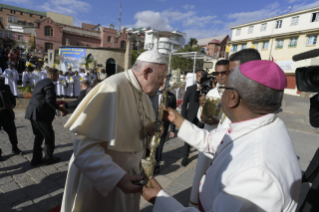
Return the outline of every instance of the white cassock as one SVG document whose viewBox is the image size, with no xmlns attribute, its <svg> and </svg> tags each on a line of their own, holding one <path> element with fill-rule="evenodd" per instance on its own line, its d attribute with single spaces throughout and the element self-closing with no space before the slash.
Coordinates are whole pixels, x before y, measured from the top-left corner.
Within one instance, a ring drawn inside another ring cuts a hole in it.
<svg viewBox="0 0 319 212">
<path fill-rule="evenodd" d="M 66 83 L 65 76 L 61 75 L 60 75 L 58 80 L 57 83 L 57 90 L 56 92 L 57 96 L 63 96 L 65 95 L 65 91 Z"/>
<path fill-rule="evenodd" d="M 33 71 L 31 75 L 33 75 L 31 77 L 32 81 L 32 85 L 33 83 L 34 85 L 38 83 L 41 79 L 41 72 L 39 71 Z"/>
<path fill-rule="evenodd" d="M 74 95 L 74 81 L 72 76 L 66 76 L 66 78 L 65 78 L 67 83 L 66 92 L 66 96 L 71 97 L 75 96 Z"/>
<path fill-rule="evenodd" d="M 199 205 L 200 211 L 226 212 L 249 211 L 253 212 L 258 211 L 266 211 L 273 212 L 277 211 L 292 212 L 296 210 L 299 198 L 301 183 L 301 171 L 295 151 L 285 125 L 281 119 L 274 114 L 268 114 L 257 118 L 237 123 L 230 123 L 227 128 L 223 127 L 210 131 L 200 129 L 186 120 L 183 123 L 178 134 L 179 137 L 200 151 L 211 153 L 215 153 L 214 160 L 201 180 L 201 184 L 199 190 Z M 199 211 L 196 207 L 185 207 L 161 189 L 157 196 L 153 211 L 158 212 L 168 212 L 172 211 L 187 212 Z"/>
<path fill-rule="evenodd" d="M 198 154 L 198 158 L 196 168 L 195 174 L 191 191 L 190 202 L 189 206 L 197 206 L 198 204 L 198 198 L 199 184 L 203 175 L 209 167 L 214 155 L 210 153 L 201 152 L 201 150 Z M 216 98 L 221 99 L 222 95 L 218 90 L 219 84 L 217 84 L 216 88 L 212 89 L 207 93 L 206 98 Z M 209 131 L 210 131 L 217 128 L 218 125 L 211 125 L 205 124 L 203 128 Z M 218 116 L 213 117 L 220 121 L 221 124 L 222 120 L 222 117 L 223 113 L 221 109 L 218 115 Z M 197 116 L 198 120 L 202 121 L 201 120 L 202 109 L 201 105 L 198 110 Z"/>
<path fill-rule="evenodd" d="M 95 74 L 89 74 L 90 86 L 95 86 L 95 84 L 97 77 Z"/>
<path fill-rule="evenodd" d="M 41 80 L 47 78 L 47 72 L 48 71 L 45 70 L 41 71 Z"/>
<path fill-rule="evenodd" d="M 24 71 L 22 75 L 22 87 L 26 87 L 26 86 L 30 85 L 31 81 L 29 73 L 26 71 Z"/>
<path fill-rule="evenodd" d="M 145 139 L 141 138 L 140 133 L 143 125 L 144 129 L 155 120 L 155 116 L 152 105 L 149 98 L 142 90 L 139 84 L 131 70 L 115 75 L 96 85 L 81 102 L 74 112 L 65 126 L 75 133 L 74 143 L 74 153 L 71 158 L 64 193 L 61 209 L 61 212 L 85 212 L 89 211 L 108 212 L 139 212 L 140 193 L 134 194 L 124 194 L 116 185 L 125 174 L 139 175 L 141 171 L 140 161 L 144 155 L 145 149 Z"/>
<path fill-rule="evenodd" d="M 74 86 L 74 96 L 77 97 L 78 97 L 81 91 L 80 80 L 81 76 L 73 76 Z"/>
<path fill-rule="evenodd" d="M 10 86 L 10 89 L 12 93 L 14 96 L 18 96 L 17 81 L 19 78 L 19 76 L 17 75 L 15 70 L 6 69 L 3 74 L 3 76 L 5 79 L 5 84 Z"/>
<path fill-rule="evenodd" d="M 79 72 L 79 76 L 83 78 L 86 77 L 86 74 L 82 72 Z"/>
</svg>

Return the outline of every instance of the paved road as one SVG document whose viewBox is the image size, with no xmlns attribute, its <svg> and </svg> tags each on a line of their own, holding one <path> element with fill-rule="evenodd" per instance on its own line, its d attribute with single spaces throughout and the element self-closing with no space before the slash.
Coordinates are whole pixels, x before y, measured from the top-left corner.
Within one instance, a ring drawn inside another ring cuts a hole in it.
<svg viewBox="0 0 319 212">
<path fill-rule="evenodd" d="M 23 156 L 13 156 L 11 153 L 11 146 L 7 136 L 4 132 L 0 132 L 0 145 L 7 160 L 0 163 L 0 211 L 28 211 L 32 212 L 41 211 L 48 211 L 61 203 L 68 163 L 72 153 L 72 134 L 67 130 L 63 128 L 64 123 L 67 121 L 68 117 L 56 118 L 54 122 L 54 129 L 56 133 L 56 147 L 55 156 L 61 157 L 63 161 L 54 165 L 31 168 L 30 163 L 34 138 L 29 121 L 24 119 L 24 111 L 16 111 L 17 118 L 16 123 L 18 130 L 19 147 L 27 153 Z M 311 159 L 319 144 L 318 130 L 311 127 L 307 116 L 309 108 L 308 100 L 289 96 L 285 96 L 283 104 L 282 111 L 277 114 L 286 124 L 294 145 L 302 170 L 306 169 Z M 183 142 L 178 139 L 172 139 L 165 144 L 164 149 L 163 160 L 161 164 L 161 171 L 157 178 L 165 190 L 176 198 L 184 205 L 188 204 L 190 190 L 197 160 L 197 152 L 193 149 L 190 156 L 190 164 L 186 167 L 180 167 Z M 141 199 L 141 211 L 146 212 L 151 210 L 153 206 Z M 301 202 L 309 188 L 309 184 L 303 184 L 301 195 Z"/>
</svg>

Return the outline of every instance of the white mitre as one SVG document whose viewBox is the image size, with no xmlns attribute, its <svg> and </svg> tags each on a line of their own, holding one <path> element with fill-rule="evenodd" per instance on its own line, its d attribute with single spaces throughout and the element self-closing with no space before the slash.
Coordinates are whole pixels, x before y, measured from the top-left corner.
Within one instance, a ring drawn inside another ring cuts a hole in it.
<svg viewBox="0 0 319 212">
<path fill-rule="evenodd" d="M 156 51 L 152 50 L 144 52 L 136 59 L 139 61 L 148 62 L 148 63 L 165 64 L 166 66 L 167 62 L 165 56 L 161 54 Z"/>
</svg>

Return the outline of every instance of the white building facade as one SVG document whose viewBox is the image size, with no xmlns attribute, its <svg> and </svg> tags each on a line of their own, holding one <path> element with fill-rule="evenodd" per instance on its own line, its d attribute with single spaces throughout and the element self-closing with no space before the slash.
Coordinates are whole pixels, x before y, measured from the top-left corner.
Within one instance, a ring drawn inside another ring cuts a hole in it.
<svg viewBox="0 0 319 212">
<path fill-rule="evenodd" d="M 292 62 L 292 56 L 307 51 L 319 48 L 319 45 L 317 41 L 319 33 L 319 7 L 294 12 L 271 18 L 232 27 L 232 38 L 230 52 L 232 54 L 242 49 L 249 48 L 254 48 L 259 51 L 263 60 L 273 60 L 286 72 L 288 83 L 288 89 L 285 90 L 285 93 L 296 95 L 300 93 L 296 88 L 295 77 L 295 72 L 296 68 L 306 66 L 315 65 L 319 65 L 319 59 L 315 58 L 296 62 Z"/>
<path fill-rule="evenodd" d="M 153 29 L 145 32 L 145 40 L 144 49 L 149 50 L 155 50 L 159 52 L 160 53 L 168 55 L 168 54 L 173 53 L 180 49 L 180 48 L 185 46 L 186 34 L 181 32 L 176 31 L 170 32 L 162 31 L 158 31 Z"/>
</svg>

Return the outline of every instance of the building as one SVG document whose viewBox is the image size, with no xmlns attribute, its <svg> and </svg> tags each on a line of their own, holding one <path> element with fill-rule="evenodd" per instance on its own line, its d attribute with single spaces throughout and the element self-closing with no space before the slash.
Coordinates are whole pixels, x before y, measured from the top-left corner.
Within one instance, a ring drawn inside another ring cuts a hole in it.
<svg viewBox="0 0 319 212">
<path fill-rule="evenodd" d="M 109 28 L 98 25 L 94 25 L 83 23 L 81 27 L 77 27 L 70 25 L 63 24 L 55 22 L 52 18 L 47 18 L 37 22 L 35 28 L 36 34 L 36 48 L 42 52 L 46 52 L 50 49 L 56 49 L 62 46 L 73 46 L 92 47 L 115 48 L 121 48 L 125 49 L 127 42 L 129 38 L 124 28 L 119 34 L 112 24 Z"/>
<path fill-rule="evenodd" d="M 285 91 L 285 93 L 296 95 L 300 93 L 296 88 L 295 73 L 296 68 L 306 66 L 315 65 L 319 65 L 319 61 L 317 58 L 309 59 L 297 62 L 292 62 L 292 56 L 303 52 L 318 48 L 319 46 L 317 42 L 319 31 L 319 7 L 303 10 L 282 15 L 271 18 L 232 27 L 231 54 L 245 48 L 256 48 L 260 52 L 262 59 L 266 60 L 273 59 L 285 72 L 287 76 L 288 87 Z"/>
<path fill-rule="evenodd" d="M 230 44 L 227 44 L 231 41 L 228 35 L 223 35 L 219 36 L 202 39 L 199 39 L 197 45 L 201 47 L 205 50 L 206 54 L 211 56 L 224 58 L 228 58 L 228 53 L 226 53 L 226 46 Z"/>
<path fill-rule="evenodd" d="M 158 31 L 153 29 L 151 30 L 147 30 L 145 33 L 145 40 L 144 49 L 149 50 L 155 50 L 163 54 L 168 54 L 176 52 L 178 50 L 185 45 L 186 34 L 181 32 L 175 31 L 171 32 L 163 31 Z"/>
</svg>

